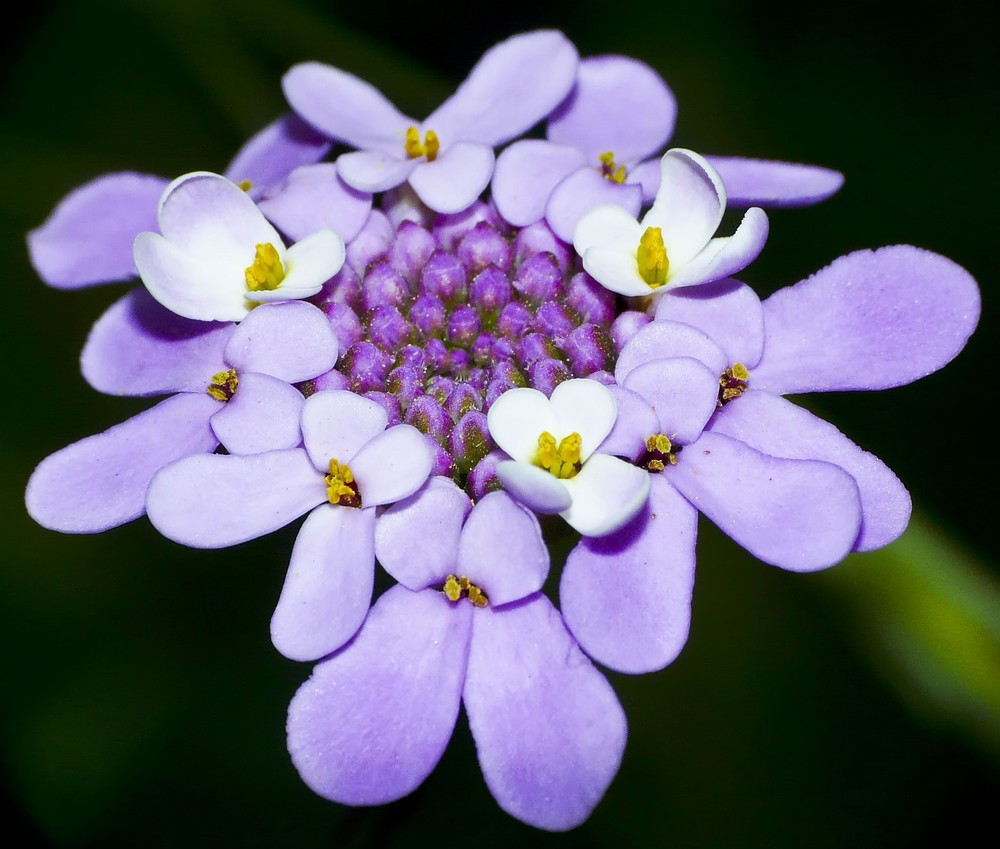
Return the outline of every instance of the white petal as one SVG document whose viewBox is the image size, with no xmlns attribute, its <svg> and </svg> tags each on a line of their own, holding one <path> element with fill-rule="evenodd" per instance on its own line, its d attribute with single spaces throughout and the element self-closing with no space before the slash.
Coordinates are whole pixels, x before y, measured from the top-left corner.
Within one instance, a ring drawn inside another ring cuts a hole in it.
<svg viewBox="0 0 1000 849">
<path fill-rule="evenodd" d="M 560 514 L 572 527 L 584 536 L 595 537 L 607 535 L 621 528 L 636 516 L 646 502 L 649 491 L 649 475 L 646 471 L 616 457 L 604 454 L 594 454 L 583 466 L 578 475 L 564 482 L 572 497 L 572 505 Z"/>
<path fill-rule="evenodd" d="M 325 282 L 334 276 L 343 266 L 346 253 L 344 242 L 338 234 L 328 229 L 323 229 L 301 240 L 287 250 L 284 262 L 286 274 L 277 289 L 248 293 L 248 297 L 257 302 L 262 302 L 307 298 L 319 292 Z"/>
<path fill-rule="evenodd" d="M 600 445 L 613 427 L 617 417 L 617 407 L 614 396 L 608 388 L 594 380 L 584 379 L 572 379 L 560 383 L 552 393 L 550 401 L 558 421 L 558 432 L 553 432 L 557 441 L 575 432 L 581 436 L 580 458 L 583 463 Z"/>
<path fill-rule="evenodd" d="M 515 388 L 503 393 L 491 406 L 487 415 L 487 424 L 492 437 L 499 447 L 515 460 L 525 463 L 532 463 L 537 453 L 539 436 L 546 431 L 555 435 L 560 424 L 549 400 L 538 390 L 526 388 Z"/>
<path fill-rule="evenodd" d="M 543 513 L 557 513 L 568 509 L 572 503 L 572 497 L 563 480 L 558 479 L 546 471 L 530 463 L 510 461 L 503 461 L 497 464 L 496 473 L 510 495 L 536 512 Z"/>
<path fill-rule="evenodd" d="M 618 205 L 607 204 L 593 208 L 579 220 L 574 231 L 573 238 L 574 249 L 582 256 L 590 248 L 599 247 L 618 250 L 630 254 L 634 259 L 644 228 L 628 212 Z"/>
</svg>

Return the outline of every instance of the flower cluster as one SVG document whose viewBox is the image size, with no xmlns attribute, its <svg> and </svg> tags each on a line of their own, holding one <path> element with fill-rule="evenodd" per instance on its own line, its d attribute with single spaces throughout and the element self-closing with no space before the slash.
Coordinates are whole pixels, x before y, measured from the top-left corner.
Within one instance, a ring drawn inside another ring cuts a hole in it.
<svg viewBox="0 0 1000 849">
<path fill-rule="evenodd" d="M 763 301 L 735 277 L 764 250 L 769 224 L 763 207 L 809 205 L 834 195 L 843 179 L 830 169 L 666 149 L 676 119 L 673 94 L 652 68 L 625 56 L 584 57 L 558 32 L 536 30 L 490 48 L 453 95 L 422 122 L 404 115 L 377 90 L 349 73 L 311 61 L 288 70 L 282 84 L 292 111 L 247 142 L 223 175 L 200 170 L 171 180 L 129 172 L 103 176 L 69 194 L 28 240 L 33 263 L 46 284 L 68 289 L 138 277 L 140 283 L 97 320 L 82 352 L 82 374 L 101 393 L 165 398 L 131 419 L 56 452 L 40 463 L 27 486 L 27 510 L 43 526 L 69 533 L 98 533 L 145 515 L 163 535 L 194 548 L 230 547 L 302 519 L 270 626 L 274 647 L 293 660 L 318 662 L 288 709 L 288 749 L 304 781 L 320 795 L 352 806 L 386 803 L 418 788 L 442 756 L 464 704 L 488 789 L 510 815 L 542 829 L 567 830 L 586 820 L 618 770 L 627 738 L 624 712 L 599 666 L 631 674 L 661 670 L 679 654 L 688 635 L 699 511 L 760 560 L 791 571 L 815 571 L 896 540 L 910 518 L 909 494 L 890 469 L 829 424 L 781 396 L 806 392 L 881 389 L 913 381 L 944 366 L 960 352 L 979 319 L 979 289 L 962 267 L 910 245 L 855 252 Z M 551 561 L 540 516 L 546 532 L 572 533 L 574 544 L 558 578 L 558 607 L 544 592 Z M 717 236 L 727 206 L 745 211 L 734 233 Z M 396 581 L 373 604 L 377 565 Z"/>
</svg>

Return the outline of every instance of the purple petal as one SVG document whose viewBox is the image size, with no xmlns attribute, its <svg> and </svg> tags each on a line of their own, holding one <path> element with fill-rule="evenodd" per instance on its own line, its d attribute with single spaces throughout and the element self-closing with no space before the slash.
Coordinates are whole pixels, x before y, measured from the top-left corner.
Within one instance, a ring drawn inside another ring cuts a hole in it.
<svg viewBox="0 0 1000 849">
<path fill-rule="evenodd" d="M 331 458 L 348 464 L 365 443 L 384 430 L 388 422 L 387 414 L 384 408 L 375 402 L 346 390 L 329 390 L 314 394 L 306 400 L 301 423 L 305 446 L 316 468 L 327 472 Z"/>
<path fill-rule="evenodd" d="M 594 660 L 617 671 L 634 674 L 656 671 L 673 662 L 688 638 L 695 570 L 695 545 L 697 529 L 697 511 L 660 475 L 652 474 L 649 502 L 638 518 L 616 534 L 598 539 L 585 538 L 570 552 L 562 576 L 558 593 L 565 622 L 581 646 Z"/>
<path fill-rule="evenodd" d="M 494 157 L 492 149 L 482 144 L 470 142 L 457 142 L 451 145 L 432 162 L 423 162 L 410 174 L 409 184 L 423 203 L 436 212 L 447 214 L 457 213 L 469 207 L 486 187 L 493 173 Z"/>
<path fill-rule="evenodd" d="M 649 361 L 630 371 L 624 381 L 625 387 L 641 396 L 652 408 L 658 420 L 658 430 L 645 433 L 646 437 L 661 433 L 685 445 L 695 441 L 717 408 L 720 377 L 698 360 L 686 357 Z"/>
<path fill-rule="evenodd" d="M 587 58 L 579 63 L 576 85 L 572 93 L 548 120 L 547 136 L 551 141 L 576 147 L 585 153 L 588 163 L 596 165 L 600 154 L 610 150 L 620 162 L 634 161 L 649 156 L 665 145 L 673 131 L 676 117 L 676 102 L 672 93 L 659 75 L 646 64 L 624 56 L 607 55 Z"/>
<path fill-rule="evenodd" d="M 247 141 L 226 169 L 225 176 L 234 183 L 250 182 L 249 195 L 257 200 L 264 190 L 283 180 L 298 167 L 314 163 L 322 159 L 331 148 L 331 143 L 295 114 L 288 114 L 274 121 Z"/>
<path fill-rule="evenodd" d="M 97 321 L 91 331 L 81 356 L 82 373 L 91 386 L 100 391 L 117 395 L 153 395 L 177 392 L 203 392 L 217 373 L 228 369 L 222 354 L 235 325 L 230 322 L 201 322 L 177 316 L 155 301 L 143 287 L 137 287 L 113 304 Z"/>
<path fill-rule="evenodd" d="M 555 609 L 545 596 L 538 594 L 517 605 L 494 611 L 490 607 L 475 611 L 468 670 L 463 697 L 485 782 L 502 809 L 529 825 L 554 831 L 568 830 L 586 820 L 603 795 L 620 766 L 627 733 L 626 717 L 609 683 L 581 652 Z"/>
<path fill-rule="evenodd" d="M 638 331 L 621 352 L 615 368 L 615 375 L 619 383 L 623 383 L 631 370 L 647 362 L 676 357 L 692 357 L 701 361 L 712 371 L 719 375 L 731 364 L 717 344 L 702 331 L 689 325 L 671 321 L 653 321 Z"/>
<path fill-rule="evenodd" d="M 506 490 L 516 499 L 534 511 L 545 514 L 562 512 L 570 507 L 572 498 L 564 483 L 545 470 L 526 462 L 510 461 L 502 461 L 496 465 L 496 474 Z"/>
<path fill-rule="evenodd" d="M 514 36 L 494 46 L 485 53 L 453 95 L 428 117 L 423 126 L 438 133 L 443 146 L 450 146 L 457 141 L 473 141 L 494 147 L 523 133 L 547 116 L 564 98 L 574 84 L 578 63 L 577 51 L 561 32 L 553 30 L 539 30 Z"/>
<path fill-rule="evenodd" d="M 193 548 L 221 548 L 263 536 L 286 525 L 316 506 L 327 501 L 326 485 L 323 476 L 317 473 L 303 449 L 290 449 L 248 456 L 205 454 L 182 459 L 161 470 L 151 481 L 147 495 L 147 511 L 152 524 L 166 537 Z"/>
<path fill-rule="evenodd" d="M 291 301 L 261 305 L 252 310 L 233 332 L 225 351 L 226 361 L 239 371 L 261 372 L 289 383 L 301 382 L 318 376 L 331 369 L 336 362 L 338 354 L 337 338 L 323 311 L 309 303 Z"/>
<path fill-rule="evenodd" d="M 390 428 L 376 435 L 362 446 L 349 462 L 357 482 L 363 506 L 368 507 L 387 505 L 412 495 L 425 483 L 431 472 L 434 464 L 434 453 L 427 438 L 413 426 L 402 424 Z"/>
<path fill-rule="evenodd" d="M 730 207 L 795 207 L 811 205 L 827 199 L 837 192 L 845 181 L 843 175 L 836 171 L 818 166 L 738 157 L 708 156 L 708 160 L 719 173 L 725 185 Z"/>
<path fill-rule="evenodd" d="M 492 182 L 492 196 L 498 210 L 505 220 L 516 226 L 525 226 L 541 220 L 545 213 L 545 206 L 553 190 L 560 181 L 585 164 L 584 156 L 575 148 L 535 139 L 526 139 L 512 144 L 497 156 Z"/>
<path fill-rule="evenodd" d="M 753 262 L 762 251 L 768 236 L 769 224 L 766 214 L 760 208 L 752 208 L 747 211 L 733 236 L 712 239 L 696 257 L 671 276 L 669 281 L 670 287 L 684 287 L 714 282 L 739 272 Z"/>
<path fill-rule="evenodd" d="M 547 575 L 549 566 L 549 553 L 536 518 L 533 514 L 516 503 L 505 493 L 491 492 L 478 502 L 466 521 L 458 546 L 458 570 L 487 593 L 490 605 L 496 606 L 515 601 L 541 589 Z"/>
<path fill-rule="evenodd" d="M 302 166 L 289 174 L 287 180 L 271 188 L 259 203 L 259 207 L 265 216 L 293 241 L 305 238 L 320 229 L 327 228 L 337 232 L 346 243 L 357 236 L 370 213 L 372 202 L 371 196 L 350 188 L 338 177 L 335 163 L 320 163 Z"/>
<path fill-rule="evenodd" d="M 425 159 L 407 159 L 401 149 L 397 151 L 388 152 L 375 150 L 363 150 L 342 154 L 336 161 L 339 176 L 348 186 L 360 192 L 371 193 L 386 191 L 403 184 Z"/>
<path fill-rule="evenodd" d="M 687 287 L 669 291 L 657 299 L 656 320 L 669 320 L 681 322 L 700 329 L 715 341 L 723 351 L 730 364 L 738 362 L 752 369 L 760 359 L 764 342 L 763 312 L 760 300 L 750 287 L 734 279 L 724 279 L 694 287 Z"/>
<path fill-rule="evenodd" d="M 782 459 L 763 454 L 737 440 L 715 433 L 707 433 L 680 454 L 677 465 L 668 467 L 662 474 L 692 503 L 728 535 L 761 560 L 791 571 L 813 571 L 835 565 L 851 551 L 860 527 L 860 500 L 856 481 L 840 467 L 823 461 Z"/>
<path fill-rule="evenodd" d="M 807 279 L 775 293 L 763 303 L 766 340 L 764 354 L 753 375 L 754 385 L 776 394 L 859 389 L 881 389 L 909 383 L 943 367 L 961 351 L 979 320 L 980 290 L 969 273 L 945 257 L 912 246 L 898 245 L 871 251 L 858 251 L 840 258 Z"/>
<path fill-rule="evenodd" d="M 83 439 L 49 456 L 37 466 L 27 486 L 26 503 L 29 514 L 44 527 L 66 533 L 98 533 L 123 524 L 144 514 L 147 488 L 153 475 L 165 465 L 179 458 L 214 450 L 218 442 L 207 421 L 220 405 L 207 395 L 181 394 L 167 399 L 148 410 L 99 434 Z"/>
<path fill-rule="evenodd" d="M 615 384 L 608 387 L 614 396 L 618 413 L 614 426 L 611 432 L 600 445 L 598 450 L 602 453 L 620 456 L 635 462 L 645 451 L 645 439 L 658 432 L 659 424 L 658 419 L 647 401 L 633 391 Z"/>
<path fill-rule="evenodd" d="M 601 205 L 619 206 L 633 218 L 638 216 L 642 200 L 640 187 L 629 183 L 620 184 L 607 180 L 594 168 L 584 167 L 576 171 L 558 184 L 550 196 L 545 209 L 546 221 L 559 238 L 567 242 L 573 242 L 576 225 L 587 212 Z"/>
<path fill-rule="evenodd" d="M 150 175 L 122 172 L 102 176 L 74 190 L 64 197 L 43 224 L 28 234 L 28 246 L 32 264 L 45 283 L 56 288 L 71 289 L 137 277 L 132 245 L 139 232 L 157 230 L 156 210 L 159 199 L 168 183 L 165 179 Z"/>
<path fill-rule="evenodd" d="M 306 785 L 323 797 L 349 805 L 380 805 L 410 794 L 431 773 L 445 750 L 457 717 L 467 663 L 472 605 L 451 605 L 442 594 L 431 590 L 415 593 L 396 585 L 379 598 L 354 641 L 328 660 L 317 665 L 310 679 L 302 685 L 290 703 L 288 718 L 288 747 L 292 759 Z"/>
<path fill-rule="evenodd" d="M 641 186 L 643 197 L 643 205 L 650 204 L 654 201 L 660 185 L 661 177 L 660 159 L 648 159 L 629 169 L 625 182 L 637 184 Z"/>
<path fill-rule="evenodd" d="M 246 372 L 239 375 L 237 391 L 212 418 L 212 427 L 218 439 L 230 454 L 257 454 L 265 451 L 298 447 L 301 443 L 300 418 L 305 399 L 297 389 L 281 380 L 262 373 Z"/>
<path fill-rule="evenodd" d="M 315 660 L 333 652 L 354 636 L 364 620 L 370 605 L 374 579 L 374 547 L 375 510 L 323 504 L 309 514 L 297 535 L 284 585 L 270 624 L 272 643 L 286 658 L 302 661 Z"/>
<path fill-rule="evenodd" d="M 417 493 L 396 503 L 381 515 L 375 529 L 375 551 L 379 561 L 390 575 L 409 588 L 416 591 L 444 581 L 448 574 L 454 573 L 458 550 L 458 542 L 463 523 L 471 507 L 469 497 L 448 478 L 432 477 Z"/>
<path fill-rule="evenodd" d="M 860 490 L 862 514 L 861 531 L 853 550 L 868 551 L 885 546 L 900 536 L 907 526 L 911 510 L 911 502 L 908 492 L 893 472 L 877 457 L 856 445 L 835 427 L 785 399 L 751 389 L 737 399 L 723 407 L 712 421 L 710 430 L 739 439 L 757 450 L 779 457 L 825 460 L 843 468 L 853 476 Z"/>
<path fill-rule="evenodd" d="M 399 112 L 377 89 L 350 73 L 316 62 L 307 62 L 292 67 L 282 79 L 282 86 L 288 102 L 296 112 L 309 123 L 330 137 L 347 143 L 359 149 L 403 153 L 403 141 L 407 127 L 419 123 Z"/>
</svg>

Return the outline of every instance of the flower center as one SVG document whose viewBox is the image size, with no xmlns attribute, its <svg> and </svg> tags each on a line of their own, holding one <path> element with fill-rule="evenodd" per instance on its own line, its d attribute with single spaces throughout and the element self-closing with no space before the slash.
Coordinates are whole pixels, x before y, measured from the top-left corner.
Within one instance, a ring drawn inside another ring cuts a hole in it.
<svg viewBox="0 0 1000 849">
<path fill-rule="evenodd" d="M 557 444 L 554 436 L 546 431 L 541 434 L 538 439 L 538 450 L 536 464 L 549 472 L 558 479 L 572 479 L 581 469 L 580 455 L 581 437 L 576 431 L 565 437 Z"/>
<path fill-rule="evenodd" d="M 626 168 L 622 165 L 616 165 L 614 155 L 612 151 L 607 151 L 599 155 L 600 167 L 600 172 L 603 177 L 609 181 L 618 184 L 622 184 L 626 176 Z"/>
<path fill-rule="evenodd" d="M 666 283 L 669 267 L 669 262 L 662 236 L 662 230 L 658 227 L 648 227 L 641 237 L 636 256 L 639 273 L 643 280 L 652 288 L 658 288 Z"/>
<path fill-rule="evenodd" d="M 652 473 L 661 472 L 669 465 L 677 465 L 677 454 L 681 451 L 683 446 L 673 443 L 665 434 L 659 433 L 647 438 L 645 444 L 646 450 L 636 463 L 640 467 Z"/>
<path fill-rule="evenodd" d="M 252 264 L 245 269 L 245 277 L 247 288 L 250 292 L 254 292 L 266 290 L 271 292 L 279 287 L 285 276 L 285 271 L 277 250 L 272 243 L 256 244 L 256 253 Z"/>
<path fill-rule="evenodd" d="M 484 607 L 488 605 L 488 597 L 479 587 L 471 583 L 467 576 L 457 577 L 453 574 L 448 576 L 442 590 L 450 601 L 458 601 L 463 597 L 467 598 L 475 607 Z"/>
<path fill-rule="evenodd" d="M 749 371 L 742 363 L 736 362 L 733 366 L 726 369 L 720 378 L 720 386 L 718 402 L 718 406 L 721 407 L 743 394 L 748 388 Z"/>
<path fill-rule="evenodd" d="M 213 375 L 211 379 L 212 382 L 207 386 L 206 391 L 212 398 L 222 402 L 227 402 L 232 398 L 236 391 L 238 386 L 238 379 L 236 371 L 232 368 L 227 371 L 222 371 Z"/>
<path fill-rule="evenodd" d="M 346 464 L 341 464 L 335 459 L 331 459 L 329 463 L 329 472 L 325 477 L 329 503 L 349 507 L 360 508 L 361 502 L 357 483 L 351 470 Z"/>
<path fill-rule="evenodd" d="M 421 143 L 419 130 L 415 125 L 407 128 L 404 145 L 406 154 L 411 159 L 425 156 L 428 161 L 434 161 L 440 148 L 440 142 L 434 130 L 429 130 L 425 133 L 423 143 Z"/>
</svg>

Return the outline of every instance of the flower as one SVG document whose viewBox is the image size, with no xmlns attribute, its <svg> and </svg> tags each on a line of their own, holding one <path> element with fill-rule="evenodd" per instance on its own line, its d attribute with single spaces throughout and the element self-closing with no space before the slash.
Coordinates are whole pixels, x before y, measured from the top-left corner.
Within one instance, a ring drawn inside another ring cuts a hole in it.
<svg viewBox="0 0 1000 849">
<path fill-rule="evenodd" d="M 343 265 L 345 254 L 344 240 L 330 229 L 320 229 L 288 248 L 245 192 L 222 176 L 206 172 L 194 172 L 175 179 L 163 193 L 157 215 L 160 233 L 142 232 L 135 238 L 134 257 L 141 279 L 154 298 L 177 315 L 204 321 L 240 321 L 258 303 L 305 298 L 315 294 Z"/>
<path fill-rule="evenodd" d="M 608 682 L 580 652 L 551 602 L 539 592 L 548 570 L 549 555 L 534 515 L 501 493 L 488 494 L 469 512 L 469 500 L 450 482 L 435 478 L 422 492 L 386 511 L 375 539 L 379 560 L 399 582 L 378 600 L 355 640 L 319 665 L 291 701 L 288 719 L 289 752 L 304 781 L 321 796 L 353 805 L 383 804 L 412 792 L 436 766 L 451 735 L 461 702 L 465 705 L 486 783 L 503 810 L 529 824 L 551 830 L 567 830 L 586 820 L 621 764 L 626 734 L 625 716 Z"/>
<path fill-rule="evenodd" d="M 133 257 L 133 244 L 138 233 L 157 228 L 157 205 L 170 180 L 158 176 L 129 172 L 116 172 L 99 177 L 72 191 L 59 203 L 45 222 L 27 236 L 31 260 L 40 277 L 51 287 L 69 289 L 133 278 L 137 273 Z M 282 182 L 294 169 L 317 162 L 329 151 L 331 144 L 295 115 L 285 115 L 267 126 L 244 145 L 225 171 L 225 176 L 235 183 L 247 185 L 250 197 L 257 199 Z M 346 238 L 352 238 L 347 232 L 339 231 Z M 279 227 L 284 216 L 278 215 Z"/>
<path fill-rule="evenodd" d="M 415 493 L 431 473 L 433 454 L 424 436 L 408 424 L 390 427 L 382 407 L 349 391 L 325 390 L 308 397 L 302 407 L 301 424 L 304 447 L 269 451 L 243 456 L 208 454 L 186 457 L 161 469 L 150 482 L 146 506 L 152 524 L 168 538 L 195 548 L 221 548 L 263 536 L 309 512 L 297 536 L 286 578 L 271 624 L 272 642 L 287 658 L 312 661 L 335 650 L 354 635 L 368 611 L 374 576 L 376 509 Z"/>
<path fill-rule="evenodd" d="M 241 324 L 193 321 L 170 314 L 139 287 L 115 303 L 95 325 L 81 357 L 84 376 L 96 389 L 118 395 L 172 395 L 153 407 L 105 431 L 72 444 L 42 460 L 32 475 L 25 494 L 28 511 L 37 522 L 51 529 L 71 533 L 96 533 L 124 524 L 144 514 L 147 487 L 154 474 L 165 465 L 186 455 L 210 453 L 221 443 L 234 455 L 295 446 L 301 441 L 298 420 L 303 401 L 301 393 L 290 384 L 315 378 L 332 368 L 338 356 L 337 340 L 321 311 L 310 304 L 294 302 L 261 306 Z"/>
<path fill-rule="evenodd" d="M 340 176 L 352 187 L 365 192 L 381 192 L 408 182 L 423 203 L 436 212 L 451 213 L 466 210 L 488 184 L 494 167 L 493 148 L 529 129 L 558 105 L 574 84 L 577 62 L 576 49 L 557 31 L 538 31 L 515 36 L 487 50 L 456 92 L 422 123 L 403 115 L 373 87 L 348 73 L 313 61 L 295 66 L 283 78 L 284 93 L 295 111 L 322 133 L 360 149 L 337 158 Z"/>
<path fill-rule="evenodd" d="M 608 389 L 596 381 L 575 379 L 559 383 L 548 398 L 538 390 L 527 388 L 510 389 L 498 398 L 488 412 L 488 427 L 493 440 L 513 459 L 497 464 L 496 474 L 509 492 L 532 509 L 542 513 L 558 513 L 575 529 L 585 536 L 604 536 L 623 526 L 640 510 L 648 494 L 648 478 L 643 472 L 613 456 L 595 452 L 614 425 L 617 414 L 615 399 Z"/>
<path fill-rule="evenodd" d="M 619 206 L 607 205 L 596 207 L 580 219 L 574 232 L 573 243 L 586 271 L 609 290 L 630 296 L 661 294 L 668 289 L 711 282 L 740 271 L 757 257 L 766 241 L 768 226 L 766 214 L 759 208 L 749 208 L 733 237 L 712 238 L 722 219 L 726 204 L 726 191 L 721 179 L 704 158 L 689 150 L 671 149 L 661 159 L 662 180 L 654 204 L 639 223 Z"/>
</svg>

